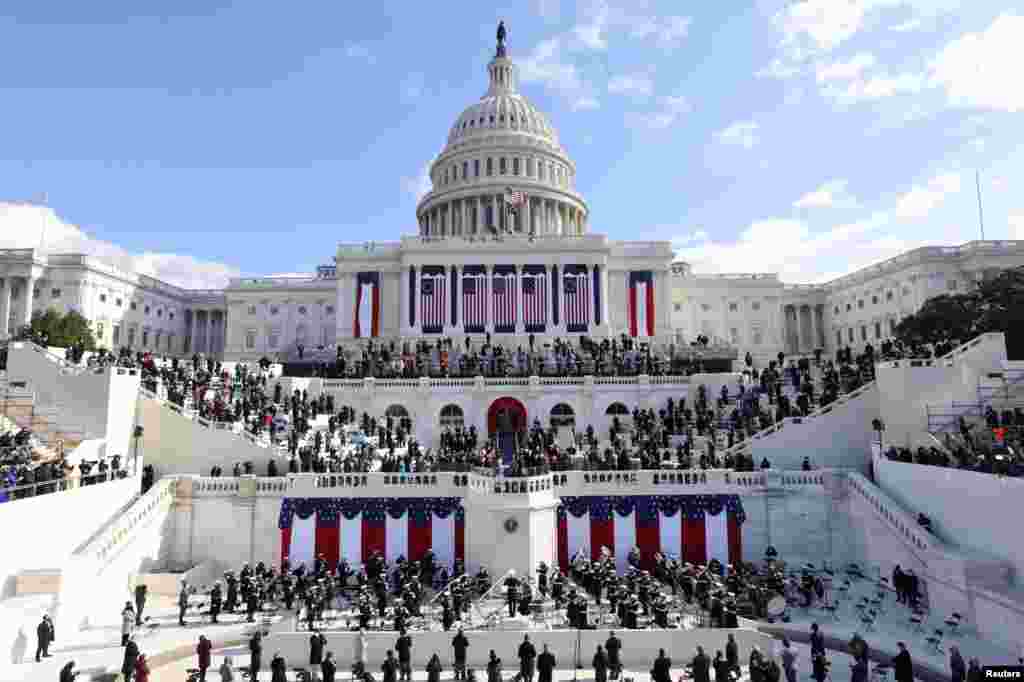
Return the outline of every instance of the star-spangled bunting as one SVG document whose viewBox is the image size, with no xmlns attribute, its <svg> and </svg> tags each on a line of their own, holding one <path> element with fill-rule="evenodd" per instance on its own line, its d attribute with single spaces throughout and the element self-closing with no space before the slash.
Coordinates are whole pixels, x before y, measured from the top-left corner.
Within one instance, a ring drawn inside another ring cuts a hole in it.
<svg viewBox="0 0 1024 682">
<path fill-rule="evenodd" d="M 435 515 L 441 518 L 446 518 L 454 512 L 457 520 L 464 520 L 464 510 L 461 497 L 441 497 L 439 498 L 285 498 L 282 503 L 279 521 L 279 529 L 291 528 L 294 515 L 304 519 L 316 513 L 321 523 L 336 523 L 340 514 L 350 520 L 362 515 L 363 519 L 372 523 L 385 524 L 387 514 L 396 520 L 409 512 L 415 523 L 426 524 L 431 516 Z"/>
<path fill-rule="evenodd" d="M 659 512 L 669 517 L 674 516 L 680 509 L 688 520 L 702 520 L 706 513 L 716 517 L 724 510 L 734 515 L 738 524 L 742 524 L 746 520 L 740 495 L 672 495 L 668 496 L 605 496 L 563 497 L 559 510 L 560 515 L 570 514 L 574 517 L 578 518 L 589 512 L 591 520 L 609 521 L 614 519 L 613 513 L 622 516 L 626 516 L 636 509 L 643 519 L 650 519 Z"/>
</svg>

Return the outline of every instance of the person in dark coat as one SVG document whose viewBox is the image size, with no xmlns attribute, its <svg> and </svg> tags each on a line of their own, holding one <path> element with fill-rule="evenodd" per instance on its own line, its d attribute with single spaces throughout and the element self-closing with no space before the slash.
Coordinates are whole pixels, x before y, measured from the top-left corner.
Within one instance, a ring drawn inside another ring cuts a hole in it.
<svg viewBox="0 0 1024 682">
<path fill-rule="evenodd" d="M 964 661 L 957 646 L 950 646 L 950 669 L 952 682 L 965 682 L 966 678 L 966 666 Z"/>
<path fill-rule="evenodd" d="M 51 642 L 51 625 L 50 627 L 48 616 L 44 615 L 41 621 L 37 627 L 37 648 L 35 658 L 36 662 L 40 661 L 42 657 L 49 657 L 48 649 Z"/>
<path fill-rule="evenodd" d="M 438 653 L 434 652 L 426 667 L 427 677 L 428 682 L 440 682 L 442 669 L 440 659 Z"/>
<path fill-rule="evenodd" d="M 74 661 L 70 661 L 61 669 L 60 673 L 59 682 L 74 682 L 79 673 L 73 670 L 75 663 Z"/>
<path fill-rule="evenodd" d="M 322 682 L 335 682 L 335 678 L 337 670 L 337 666 L 334 660 L 333 652 L 328 651 L 325 656 L 321 664 L 321 672 Z"/>
<path fill-rule="evenodd" d="M 714 672 L 714 676 L 715 682 L 727 682 L 729 675 L 729 667 L 727 662 L 723 655 L 721 650 L 718 650 L 712 664 L 712 668 Z"/>
<path fill-rule="evenodd" d="M 124 656 L 121 670 L 126 682 L 131 680 L 135 670 L 136 663 L 140 653 L 139 648 L 132 635 L 124 649 Z"/>
<path fill-rule="evenodd" d="M 309 662 L 311 666 L 321 664 L 326 643 L 326 638 L 320 631 L 315 631 L 310 638 L 310 651 Z"/>
<path fill-rule="evenodd" d="M 819 632 L 819 627 L 815 622 L 811 627 L 810 644 L 812 657 L 816 655 L 824 655 L 825 651 L 824 636 Z"/>
<path fill-rule="evenodd" d="M 622 647 L 621 641 L 616 635 L 613 630 L 605 643 L 605 650 L 607 654 L 610 673 L 612 678 L 617 679 L 622 669 L 620 654 Z"/>
<path fill-rule="evenodd" d="M 734 635 L 730 633 L 727 638 L 727 641 L 725 649 L 725 656 L 726 662 L 730 670 L 739 670 L 739 657 L 738 646 L 735 640 Z"/>
<path fill-rule="evenodd" d="M 824 682 L 828 676 L 828 664 L 827 660 L 823 654 L 817 654 L 812 656 L 812 678 L 817 682 Z"/>
<path fill-rule="evenodd" d="M 400 679 L 406 682 L 411 682 L 412 678 L 411 659 L 411 652 L 413 645 L 411 636 L 403 629 L 401 631 L 395 647 L 398 652 L 398 658 Z"/>
<path fill-rule="evenodd" d="M 984 678 L 982 669 L 979 660 L 976 658 L 971 658 L 968 663 L 967 680 L 969 682 L 982 682 Z"/>
<path fill-rule="evenodd" d="M 557 664 L 554 655 L 550 652 L 545 642 L 541 653 L 538 657 L 537 662 L 538 682 L 552 682 L 553 676 L 553 672 Z"/>
<path fill-rule="evenodd" d="M 134 597 L 136 607 L 135 611 L 136 621 L 136 626 L 142 626 L 142 615 L 146 604 L 148 589 L 147 585 L 144 583 L 135 586 Z"/>
<path fill-rule="evenodd" d="M 592 662 L 595 675 L 595 682 L 607 682 L 608 670 L 608 658 L 602 645 L 598 644 Z"/>
<path fill-rule="evenodd" d="M 452 645 L 454 652 L 454 657 L 453 668 L 455 680 L 466 680 L 466 669 L 467 653 L 469 642 L 460 627 L 452 641 Z"/>
<path fill-rule="evenodd" d="M 381 667 L 382 673 L 382 682 L 397 682 L 398 664 L 394 657 L 394 653 L 392 650 L 388 650 L 386 654 L 386 658 Z"/>
<path fill-rule="evenodd" d="M 277 651 L 271 661 L 270 667 L 272 675 L 271 682 L 287 682 L 287 671 L 285 659 Z"/>
<path fill-rule="evenodd" d="M 851 668 L 851 682 L 868 682 L 868 668 L 866 659 L 857 658 Z"/>
<path fill-rule="evenodd" d="M 528 635 L 524 635 L 524 640 L 520 645 L 518 649 L 518 657 L 520 660 L 520 672 L 523 682 L 533 682 L 535 666 L 535 662 L 537 654 L 534 646 L 530 641 Z"/>
<path fill-rule="evenodd" d="M 894 670 L 894 678 L 895 682 L 913 682 L 913 664 L 909 653 L 907 650 L 904 642 L 898 642 L 899 654 L 892 659 Z"/>
<path fill-rule="evenodd" d="M 250 658 L 250 665 L 249 667 L 251 679 L 257 679 L 257 675 L 261 668 L 262 640 L 262 636 L 261 632 L 257 631 L 250 640 L 249 644 Z"/>
<path fill-rule="evenodd" d="M 205 682 L 207 669 L 211 666 L 211 659 L 212 643 L 204 635 L 200 635 L 196 650 L 198 661 L 198 668 L 200 672 L 200 681 Z"/>
<path fill-rule="evenodd" d="M 709 671 L 710 665 L 710 661 L 708 657 L 701 646 L 697 646 L 697 652 L 692 661 L 692 676 L 693 682 L 710 682 L 710 676 Z"/>
<path fill-rule="evenodd" d="M 672 663 L 671 659 L 666 656 L 664 649 L 659 649 L 659 655 L 655 660 L 651 672 L 650 671 L 652 682 L 671 682 L 671 669 Z"/>
</svg>

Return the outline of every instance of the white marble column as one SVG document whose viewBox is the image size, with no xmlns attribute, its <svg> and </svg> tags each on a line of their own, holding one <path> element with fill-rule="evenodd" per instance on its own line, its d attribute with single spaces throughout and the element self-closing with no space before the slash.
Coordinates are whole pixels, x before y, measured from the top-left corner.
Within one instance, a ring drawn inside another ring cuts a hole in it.
<svg viewBox="0 0 1024 682">
<path fill-rule="evenodd" d="M 487 307 L 488 313 L 485 328 L 486 331 L 493 333 L 494 329 L 494 298 L 492 292 L 492 286 L 493 266 L 485 266 L 485 279 Z"/>
<path fill-rule="evenodd" d="M 669 270 L 665 270 L 658 274 L 659 289 L 656 292 L 657 301 L 655 314 L 656 320 L 655 330 L 657 334 L 663 337 L 663 341 L 667 343 L 672 341 L 669 337 L 673 334 L 671 319 L 672 313 L 672 297 L 671 292 L 672 284 Z"/>
<path fill-rule="evenodd" d="M 11 301 L 11 293 L 12 289 L 10 276 L 5 276 L 0 287 L 0 339 L 6 339 L 10 334 L 9 326 Z"/>
<path fill-rule="evenodd" d="M 565 334 L 566 324 L 566 315 L 564 295 L 565 271 L 565 266 L 559 263 L 559 278 L 558 285 L 554 294 L 557 298 L 559 315 L 558 325 L 554 326 L 557 334 Z"/>
<path fill-rule="evenodd" d="M 527 234 L 533 233 L 534 231 L 532 220 L 532 206 L 533 198 L 527 195 L 524 207 L 524 218 L 525 222 L 524 229 Z"/>
<path fill-rule="evenodd" d="M 31 277 L 25 277 L 25 290 L 23 314 L 19 321 L 21 325 L 30 325 L 32 316 L 34 300 L 34 289 L 38 280 Z"/>
<path fill-rule="evenodd" d="M 515 292 L 516 324 L 516 333 L 521 334 L 525 333 L 524 316 L 524 311 L 522 285 L 523 277 L 522 266 L 517 266 L 514 282 L 516 287 Z"/>
<path fill-rule="evenodd" d="M 611 295 L 609 288 L 609 279 L 608 266 L 605 264 L 601 266 L 600 277 L 600 287 L 601 297 L 600 304 L 602 324 L 611 332 L 611 321 L 609 317 L 609 313 L 610 309 L 609 302 Z"/>
<path fill-rule="evenodd" d="M 352 340 L 354 333 L 354 301 L 356 281 L 355 273 L 338 272 L 337 279 L 338 283 L 336 307 L 336 319 L 338 342 L 339 344 Z"/>
<path fill-rule="evenodd" d="M 462 266 L 456 266 L 456 273 L 457 291 L 453 291 L 453 295 L 456 295 L 456 322 L 454 327 L 457 332 L 465 328 L 463 304 L 464 298 L 462 290 L 463 284 L 463 270 Z"/>
<path fill-rule="evenodd" d="M 409 271 L 408 266 L 402 265 L 399 280 L 400 284 L 399 305 L 399 313 L 400 317 L 398 327 L 401 336 L 403 332 L 409 332 Z"/>
</svg>

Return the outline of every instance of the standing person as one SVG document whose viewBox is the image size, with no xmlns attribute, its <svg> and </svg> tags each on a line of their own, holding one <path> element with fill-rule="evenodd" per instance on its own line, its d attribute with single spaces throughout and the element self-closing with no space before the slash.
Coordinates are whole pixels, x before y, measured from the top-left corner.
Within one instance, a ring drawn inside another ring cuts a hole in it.
<svg viewBox="0 0 1024 682">
<path fill-rule="evenodd" d="M 651 671 L 650 671 L 652 682 L 671 682 L 671 667 L 672 663 L 671 659 L 667 657 L 664 648 L 659 649 L 659 655 L 655 660 Z"/>
<path fill-rule="evenodd" d="M 518 649 L 518 657 L 520 660 L 520 675 L 523 682 L 533 682 L 535 666 L 535 662 L 537 654 L 535 647 L 530 641 L 528 635 L 524 635 L 524 640 L 520 645 Z"/>
<path fill-rule="evenodd" d="M 396 649 L 398 653 L 400 680 L 404 682 L 411 682 L 411 652 L 413 643 L 411 638 L 403 628 L 400 632 L 400 636 L 396 643 Z"/>
<path fill-rule="evenodd" d="M 140 653 L 136 660 L 134 669 L 135 673 L 135 682 L 148 682 L 149 680 L 150 669 L 145 655 Z"/>
<path fill-rule="evenodd" d="M 965 682 L 966 678 L 966 666 L 957 646 L 950 646 L 950 669 L 952 682 Z"/>
<path fill-rule="evenodd" d="M 182 582 L 180 591 L 178 597 L 179 619 L 179 626 L 183 627 L 186 625 L 185 620 L 185 616 L 188 606 L 189 591 L 187 582 L 183 580 Z"/>
<path fill-rule="evenodd" d="M 221 682 L 235 682 L 235 677 L 232 665 L 232 659 L 230 656 L 226 656 L 223 661 L 221 666 L 219 669 L 219 673 L 221 678 Z"/>
<path fill-rule="evenodd" d="M 145 607 L 148 593 L 148 587 L 145 583 L 141 583 L 135 586 L 134 594 L 135 606 L 136 626 L 141 626 L 143 611 Z"/>
<path fill-rule="evenodd" d="M 321 664 L 321 674 L 323 679 L 322 682 L 335 682 L 335 678 L 337 670 L 337 666 L 334 660 L 333 653 L 334 652 L 328 651 L 325 656 Z"/>
<path fill-rule="evenodd" d="M 49 657 L 48 649 L 51 642 L 50 632 L 51 632 L 48 620 L 48 616 L 44 615 L 41 621 L 37 627 L 37 648 L 35 658 L 36 662 L 40 662 L 41 657 Z"/>
<path fill-rule="evenodd" d="M 261 632 L 257 631 L 250 640 L 249 644 L 250 658 L 250 663 L 249 670 L 250 678 L 254 680 L 258 679 L 258 674 L 261 668 L 262 640 L 262 636 Z"/>
<path fill-rule="evenodd" d="M 442 669 L 440 659 L 438 653 L 435 652 L 429 661 L 426 667 L 427 675 L 427 682 L 440 682 Z"/>
<path fill-rule="evenodd" d="M 812 678 L 817 682 L 824 682 L 828 676 L 828 666 L 826 658 L 823 654 L 817 654 L 812 656 Z"/>
<path fill-rule="evenodd" d="M 205 682 L 207 671 L 211 664 L 211 658 L 212 644 L 204 635 L 200 635 L 196 650 L 198 661 L 198 668 L 200 672 L 200 682 Z"/>
<path fill-rule="evenodd" d="M 898 642 L 899 654 L 892 659 L 894 670 L 894 678 L 895 682 L 913 682 L 913 667 L 912 660 L 904 642 Z"/>
<path fill-rule="evenodd" d="M 360 666 L 364 672 L 367 661 L 367 640 L 364 628 L 360 628 L 354 641 L 353 666 Z"/>
<path fill-rule="evenodd" d="M 617 638 L 616 633 L 612 631 L 605 644 L 605 650 L 607 654 L 609 667 L 612 679 L 617 679 L 621 673 L 622 668 L 620 654 L 622 647 L 621 641 Z"/>
<path fill-rule="evenodd" d="M 310 638 L 310 649 L 309 662 L 310 666 L 318 666 L 322 663 L 324 650 L 326 643 L 326 637 L 319 631 L 314 631 Z"/>
<path fill-rule="evenodd" d="M 782 665 L 787 681 L 788 682 L 796 682 L 797 678 L 795 666 L 795 662 L 797 657 L 796 652 L 792 649 L 788 640 L 784 638 L 782 641 L 782 651 L 781 653 Z"/>
<path fill-rule="evenodd" d="M 286 662 L 280 654 L 280 652 L 275 652 L 270 665 L 272 676 L 271 682 L 287 682 Z"/>
<path fill-rule="evenodd" d="M 608 658 L 602 645 L 598 644 L 592 662 L 595 675 L 595 682 L 607 682 L 608 674 Z"/>
<path fill-rule="evenodd" d="M 392 650 L 388 650 L 386 654 L 386 658 L 381 667 L 382 673 L 382 682 L 397 682 L 398 663 L 394 657 L 394 653 Z"/>
<path fill-rule="evenodd" d="M 967 675 L 968 682 L 982 682 L 984 678 L 982 669 L 978 658 L 972 657 L 969 661 Z"/>
<path fill-rule="evenodd" d="M 74 682 L 79 673 L 73 670 L 75 664 L 74 661 L 70 661 L 61 669 L 60 673 L 59 682 Z"/>
<path fill-rule="evenodd" d="M 502 669 L 502 664 L 501 659 L 497 657 L 495 651 L 491 650 L 489 654 L 489 659 L 487 665 L 487 682 L 503 682 L 501 675 Z"/>
<path fill-rule="evenodd" d="M 136 622 L 136 614 L 130 603 L 126 602 L 121 615 L 122 619 L 121 632 L 121 646 L 123 647 L 127 645 L 129 638 L 133 633 Z"/>
<path fill-rule="evenodd" d="M 705 653 L 702 647 L 698 645 L 697 652 L 692 661 L 693 679 L 694 682 L 710 682 L 710 675 L 709 671 L 710 665 L 710 659 Z"/>
<path fill-rule="evenodd" d="M 547 644 L 545 643 L 539 656 L 537 662 L 538 682 L 552 682 L 553 678 L 553 672 L 556 666 L 556 660 L 554 656 L 549 650 Z"/>
<path fill-rule="evenodd" d="M 739 661 L 738 646 L 732 633 L 727 635 L 727 641 L 725 649 L 725 656 L 727 665 L 730 670 L 739 670 Z"/>
<path fill-rule="evenodd" d="M 468 640 L 464 634 L 462 628 L 459 628 L 456 635 L 452 641 L 452 647 L 454 651 L 454 660 L 453 667 L 455 680 L 466 680 L 466 661 L 469 644 Z"/>
<path fill-rule="evenodd" d="M 130 636 L 125 648 L 122 666 L 122 674 L 126 682 L 130 681 L 136 669 L 136 665 L 140 656 L 138 645 L 134 640 L 134 636 Z"/>
<path fill-rule="evenodd" d="M 824 636 L 819 632 L 819 627 L 817 623 L 813 623 L 811 627 L 810 644 L 812 657 L 816 655 L 824 655 L 825 653 Z"/>
</svg>

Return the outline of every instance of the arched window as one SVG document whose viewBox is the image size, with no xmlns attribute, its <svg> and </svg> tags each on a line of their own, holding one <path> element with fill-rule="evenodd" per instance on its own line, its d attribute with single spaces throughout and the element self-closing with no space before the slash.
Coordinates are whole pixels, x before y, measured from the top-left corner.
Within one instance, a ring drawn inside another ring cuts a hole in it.
<svg viewBox="0 0 1024 682">
<path fill-rule="evenodd" d="M 493 176 L 493 158 L 489 157 L 486 160 L 486 176 Z"/>
<path fill-rule="evenodd" d="M 605 412 L 605 416 L 628 416 L 630 413 L 628 409 L 624 404 L 616 402 L 608 406 Z"/>
<path fill-rule="evenodd" d="M 409 416 L 408 410 L 404 406 L 396 404 L 392 404 L 385 411 L 385 416 L 397 419 L 406 418 Z"/>
<path fill-rule="evenodd" d="M 443 407 L 440 412 L 440 424 L 441 428 L 449 427 L 454 429 L 464 426 L 464 413 L 460 406 L 454 404 L 450 404 Z"/>
<path fill-rule="evenodd" d="M 550 423 L 552 427 L 573 427 L 575 423 L 574 411 L 570 405 L 563 403 L 559 403 L 552 408 L 550 415 Z"/>
</svg>

